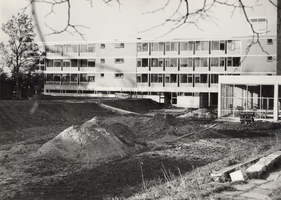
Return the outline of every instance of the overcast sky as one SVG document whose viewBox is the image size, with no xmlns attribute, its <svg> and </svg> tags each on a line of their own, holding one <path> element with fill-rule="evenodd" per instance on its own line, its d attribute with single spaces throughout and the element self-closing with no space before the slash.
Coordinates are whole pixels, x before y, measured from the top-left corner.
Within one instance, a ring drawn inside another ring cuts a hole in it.
<svg viewBox="0 0 281 200">
<path fill-rule="evenodd" d="M 156 39 L 160 37 L 164 39 L 185 38 L 216 38 L 236 36 L 242 36 L 249 31 L 249 27 L 244 17 L 238 9 L 233 15 L 233 8 L 218 5 L 209 12 L 213 17 L 211 22 L 210 18 L 197 24 L 200 27 L 198 28 L 193 25 L 185 25 L 169 34 L 164 36 L 171 28 L 172 23 L 168 23 L 164 26 L 152 30 L 144 31 L 163 22 L 173 14 L 178 4 L 179 0 L 170 0 L 170 4 L 163 10 L 151 13 L 145 13 L 163 7 L 167 1 L 165 0 L 120 0 L 123 5 L 119 5 L 115 2 L 110 5 L 106 5 L 102 0 L 93 0 L 91 5 L 90 1 L 82 0 L 71 0 L 71 23 L 73 24 L 86 26 L 87 28 L 80 27 L 79 31 L 84 34 L 85 40 L 114 40 L 116 39 L 123 40 L 140 38 L 145 39 Z M 43 41 L 72 41 L 83 40 L 78 34 L 72 35 L 68 33 L 64 33 L 59 35 L 46 36 L 53 31 L 46 26 L 48 26 L 58 30 L 62 29 L 66 26 L 67 9 L 66 4 L 54 7 L 54 12 L 45 17 L 52 10 L 49 5 L 42 3 L 37 3 L 34 10 L 39 23 L 36 26 L 38 31 L 43 32 Z M 247 11 L 250 17 L 267 17 L 273 22 L 276 16 L 276 8 L 270 4 L 268 0 L 243 0 L 248 5 L 257 5 L 253 10 L 249 9 Z M 7 22 L 11 17 L 19 12 L 30 2 L 26 0 L 0 0 L 1 4 L 1 24 Z M 190 11 L 202 6 L 202 0 L 190 0 Z M 1 41 L 5 41 L 8 37 L 1 32 Z M 30 6 L 25 12 L 31 15 L 32 11 Z M 185 10 L 184 5 L 180 11 L 183 15 Z M 68 29 L 73 33 L 73 29 Z M 37 40 L 41 39 L 37 36 Z"/>
</svg>

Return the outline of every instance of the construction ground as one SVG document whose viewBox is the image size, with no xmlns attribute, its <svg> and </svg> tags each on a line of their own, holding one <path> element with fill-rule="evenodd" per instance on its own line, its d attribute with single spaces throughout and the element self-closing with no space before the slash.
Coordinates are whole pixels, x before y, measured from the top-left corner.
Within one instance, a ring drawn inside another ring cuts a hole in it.
<svg viewBox="0 0 281 200">
<path fill-rule="evenodd" d="M 0 101 L 0 199 L 44 199 L 48 200 L 55 199 L 181 199 L 215 199 L 216 194 L 222 191 L 235 191 L 232 181 L 214 182 L 210 176 L 212 172 L 244 161 L 254 156 L 261 155 L 280 149 L 281 133 L 281 124 L 264 121 L 257 121 L 249 125 L 242 125 L 238 122 L 230 122 L 216 121 L 216 109 L 197 109 L 165 108 L 161 105 L 149 99 L 116 99 L 58 98 L 45 96 L 39 101 L 32 100 Z M 272 199 L 276 199 L 273 194 L 268 194 Z"/>
</svg>

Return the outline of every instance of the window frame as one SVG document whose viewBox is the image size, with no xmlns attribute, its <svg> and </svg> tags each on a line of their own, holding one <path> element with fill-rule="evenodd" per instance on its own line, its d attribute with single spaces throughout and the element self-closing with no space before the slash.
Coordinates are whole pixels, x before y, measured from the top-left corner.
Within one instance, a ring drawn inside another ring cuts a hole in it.
<svg viewBox="0 0 281 200">
<path fill-rule="evenodd" d="M 115 58 L 114 60 L 115 64 L 123 64 L 125 62 L 124 58 Z"/>
<path fill-rule="evenodd" d="M 115 73 L 114 76 L 115 79 L 124 79 L 124 75 L 125 77 L 124 73 Z"/>
</svg>

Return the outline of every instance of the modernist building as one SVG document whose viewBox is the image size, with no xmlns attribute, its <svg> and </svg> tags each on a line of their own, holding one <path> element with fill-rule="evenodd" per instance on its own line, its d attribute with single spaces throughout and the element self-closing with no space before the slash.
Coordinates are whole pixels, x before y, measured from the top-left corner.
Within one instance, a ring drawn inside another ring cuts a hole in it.
<svg viewBox="0 0 281 200">
<path fill-rule="evenodd" d="M 213 38 L 192 38 L 153 40 L 140 39 L 123 41 L 118 40 L 108 41 L 76 42 L 64 42 L 48 43 L 41 46 L 46 53 L 45 63 L 41 65 L 44 69 L 45 79 L 44 92 L 48 94 L 61 95 L 76 95 L 113 97 L 117 94 L 127 94 L 134 98 L 151 98 L 159 102 L 171 103 L 176 106 L 193 107 L 203 107 L 218 106 L 219 116 L 229 116 L 236 117 L 240 110 L 258 109 L 277 110 L 273 112 L 275 120 L 279 110 L 278 105 L 280 101 L 280 86 L 274 82 L 278 73 L 276 57 L 277 57 L 277 37 L 276 30 L 277 18 L 267 6 L 257 8 L 262 10 L 260 17 L 256 15 L 250 16 L 251 28 L 244 18 L 237 28 L 242 28 L 238 35 Z M 264 17 L 272 13 L 271 18 Z M 263 85 L 263 79 L 269 80 Z M 252 27 L 258 35 L 253 34 Z M 261 110 L 259 117 L 264 116 Z M 252 77 L 254 81 L 249 81 Z M 252 98 L 247 94 L 252 94 Z"/>
<path fill-rule="evenodd" d="M 262 50 L 256 45 L 252 46 L 248 54 L 245 53 L 251 42 L 251 37 L 245 38 L 223 38 L 219 40 L 211 40 L 201 39 L 194 40 L 148 41 L 136 40 L 138 41 L 121 41 L 89 43 L 64 43 L 48 44 L 44 46 L 46 52 L 45 69 L 45 93 L 76 94 L 92 94 L 92 96 L 104 95 L 107 96 L 113 96 L 117 93 L 127 93 L 135 96 L 152 98 L 158 101 L 162 101 L 166 97 L 172 104 L 180 106 L 201 107 L 216 106 L 218 102 L 218 80 L 220 75 L 229 75 L 233 76 L 246 75 L 276 75 L 276 37 L 261 37 L 259 40 L 264 49 Z"/>
</svg>

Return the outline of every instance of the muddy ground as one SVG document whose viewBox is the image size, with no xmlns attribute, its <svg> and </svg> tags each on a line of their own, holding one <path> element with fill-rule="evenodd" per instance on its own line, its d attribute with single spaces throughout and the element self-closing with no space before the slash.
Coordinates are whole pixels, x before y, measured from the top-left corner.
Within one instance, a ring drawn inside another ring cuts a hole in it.
<svg viewBox="0 0 281 200">
<path fill-rule="evenodd" d="M 214 118 L 207 117 L 195 118 L 177 117 L 186 114 L 187 110 L 165 110 L 158 104 L 150 100 L 83 99 L 42 99 L 35 112 L 31 114 L 30 109 L 34 106 L 34 101 L 0 101 L 0 199 L 111 199 L 117 197 L 121 199 L 129 198 L 143 191 L 143 182 L 147 182 L 147 187 L 164 181 L 163 168 L 176 176 L 187 174 L 196 168 L 215 162 L 219 163 L 214 170 L 236 163 L 254 155 L 261 154 L 275 147 L 279 140 L 280 124 L 260 121 L 253 123 L 250 127 L 237 123 L 220 122 L 213 128 L 207 129 L 216 123 Z M 80 126 L 86 121 L 91 119 L 97 117 L 100 126 L 110 130 L 125 145 L 132 149 L 131 153 L 124 157 L 111 160 L 92 163 L 83 163 L 62 158 L 31 157 L 33 153 L 38 151 L 41 146 L 55 137 L 68 127 L 74 125 Z M 141 115 L 126 115 L 98 106 L 101 102 L 111 106 L 139 113 Z M 205 129 L 208 130 L 178 139 L 178 137 Z"/>
</svg>

